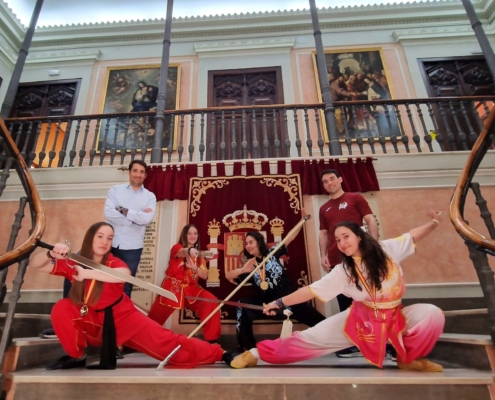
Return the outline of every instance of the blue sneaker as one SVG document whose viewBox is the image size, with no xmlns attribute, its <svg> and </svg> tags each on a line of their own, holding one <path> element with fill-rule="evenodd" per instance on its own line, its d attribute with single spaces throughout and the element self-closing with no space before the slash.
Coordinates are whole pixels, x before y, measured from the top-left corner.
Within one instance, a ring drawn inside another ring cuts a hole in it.
<svg viewBox="0 0 495 400">
<path fill-rule="evenodd" d="M 355 346 L 349 348 L 341 350 L 336 352 L 336 356 L 340 358 L 346 358 L 363 357 L 363 356 L 360 350 Z"/>
<path fill-rule="evenodd" d="M 394 347 L 390 344 L 387 344 L 386 347 L 386 358 L 390 359 L 391 361 L 396 362 L 397 360 L 396 351 Z"/>
</svg>

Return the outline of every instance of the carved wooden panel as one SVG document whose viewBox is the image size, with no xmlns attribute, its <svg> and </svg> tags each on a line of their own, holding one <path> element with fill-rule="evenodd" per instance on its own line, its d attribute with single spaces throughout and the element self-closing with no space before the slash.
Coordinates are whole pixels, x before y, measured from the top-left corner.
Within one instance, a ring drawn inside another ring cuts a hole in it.
<svg viewBox="0 0 495 400">
<path fill-rule="evenodd" d="M 495 89 L 494 80 L 483 57 L 460 57 L 459 58 L 427 59 L 419 60 L 428 94 L 431 97 L 450 97 L 473 96 L 495 95 Z M 439 129 L 445 138 L 449 132 L 455 136 L 455 149 L 444 141 L 445 149 L 450 150 L 463 150 L 462 145 L 459 139 L 460 135 L 467 134 L 471 127 L 477 127 L 477 116 L 471 109 L 467 110 L 466 115 L 470 123 L 464 118 L 463 110 L 459 109 L 457 103 L 445 104 L 441 109 L 434 105 L 435 116 Z M 468 148 L 474 144 L 470 142 L 469 135 L 466 135 Z"/>
<path fill-rule="evenodd" d="M 10 118 L 23 117 L 48 116 L 53 116 L 72 115 L 74 112 L 80 83 L 80 79 L 67 81 L 57 81 L 26 83 L 20 83 L 11 113 Z"/>
<path fill-rule="evenodd" d="M 419 60 L 423 68 L 423 74 L 427 88 L 428 94 L 433 97 L 491 95 L 495 94 L 495 89 L 494 82 L 485 60 L 482 58 L 449 58 L 451 59 L 431 60 Z"/>
<path fill-rule="evenodd" d="M 209 119 L 207 139 L 207 159 L 222 159 L 221 143 L 225 143 L 225 159 L 238 159 L 243 157 L 242 149 L 243 133 L 245 131 L 248 153 L 248 157 L 256 157 L 256 152 L 252 143 L 257 140 L 259 152 L 257 157 L 275 157 L 274 141 L 276 137 L 283 144 L 286 134 L 285 129 L 280 122 L 282 121 L 279 112 L 274 113 L 259 111 L 254 113 L 246 111 L 244 121 L 242 117 L 242 112 L 231 112 L 217 113 L 213 122 Z M 281 72 L 280 68 L 261 68 L 245 70 L 225 71 L 211 71 L 209 78 L 209 96 L 208 107 L 214 107 L 264 105 L 279 104 L 283 103 L 283 94 L 280 76 Z M 268 153 L 264 151 L 263 142 L 266 135 L 269 145 Z M 215 143 L 215 155 L 212 157 L 209 151 L 211 142 Z M 285 156 L 285 151 L 281 147 L 280 154 Z"/>
</svg>

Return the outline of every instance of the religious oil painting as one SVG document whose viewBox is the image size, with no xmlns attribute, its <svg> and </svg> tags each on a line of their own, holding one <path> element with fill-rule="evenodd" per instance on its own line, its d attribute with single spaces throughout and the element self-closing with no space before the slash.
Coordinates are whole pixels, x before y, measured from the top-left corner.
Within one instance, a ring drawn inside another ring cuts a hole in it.
<svg viewBox="0 0 495 400">
<path fill-rule="evenodd" d="M 106 119 L 104 117 L 99 128 L 98 149 L 112 150 L 149 149 L 155 146 L 155 117 L 159 87 L 160 69 L 159 65 L 109 68 L 102 103 L 102 114 L 128 114 Z M 174 110 L 178 109 L 180 79 L 180 65 L 169 65 L 166 86 L 166 103 L 165 110 Z M 171 144 L 176 147 L 176 135 L 177 129 L 176 118 L 166 114 L 162 142 L 162 147 L 165 148 Z"/>
<path fill-rule="evenodd" d="M 370 48 L 368 49 L 354 49 L 333 51 L 325 51 L 326 72 L 328 79 L 333 102 L 351 102 L 381 100 L 390 100 L 394 98 L 389 73 L 385 65 L 382 48 Z M 348 138 L 355 139 L 361 137 L 395 136 L 400 134 L 396 113 L 393 105 L 373 104 L 369 103 L 335 107 L 335 119 L 338 136 L 342 140 Z M 318 96 L 321 102 L 321 90 L 317 74 L 316 53 L 313 53 L 313 58 Z M 327 132 L 324 119 L 322 118 L 325 136 Z"/>
</svg>

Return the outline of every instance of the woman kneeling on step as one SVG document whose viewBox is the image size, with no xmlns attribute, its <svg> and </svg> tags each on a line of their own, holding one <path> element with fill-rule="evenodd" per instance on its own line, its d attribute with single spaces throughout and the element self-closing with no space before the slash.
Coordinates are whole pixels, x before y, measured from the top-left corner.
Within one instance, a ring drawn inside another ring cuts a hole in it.
<svg viewBox="0 0 495 400">
<path fill-rule="evenodd" d="M 182 345 L 178 352 L 169 360 L 170 364 L 183 367 L 192 367 L 198 364 L 209 364 L 222 360 L 223 351 L 219 345 L 215 345 L 193 338 L 189 339 L 164 328 L 138 311 L 129 297 L 124 294 L 124 281 L 96 270 L 86 269 L 67 259 L 66 255 L 70 250 L 66 244 L 57 243 L 51 251 L 39 253 L 31 260 L 29 266 L 35 269 L 64 277 L 70 280 L 72 285 L 69 297 L 58 301 L 53 308 L 51 314 L 52 324 L 63 348 L 67 354 L 45 368 L 49 370 L 82 367 L 86 364 L 86 346 L 102 346 L 99 369 L 116 369 L 116 347 L 122 345 L 146 354 L 161 361 L 167 357 L 177 346 Z M 85 234 L 80 255 L 130 276 L 130 270 L 124 262 L 110 253 L 114 232 L 112 226 L 104 221 L 92 225 Z"/>
<path fill-rule="evenodd" d="M 287 339 L 268 340 L 260 342 L 255 347 L 232 359 L 230 366 L 234 368 L 254 367 L 260 359 L 271 364 L 287 364 L 314 358 L 356 345 L 369 362 L 381 368 L 383 364 L 387 343 L 391 344 L 397 352 L 397 364 L 400 369 L 430 372 L 439 372 L 443 370 L 442 366 L 424 359 L 433 348 L 444 327 L 445 319 L 442 311 L 432 304 L 419 304 L 403 307 L 401 301 L 406 289 L 400 262 L 415 252 L 415 244 L 432 232 L 440 222 L 441 212 L 429 210 L 430 221 L 397 238 L 378 242 L 353 222 L 345 221 L 338 224 L 335 230 L 335 238 L 344 260 L 322 279 L 268 304 L 264 312 L 273 316 L 274 309 L 287 307 L 317 298 L 326 303 L 341 293 L 353 299 L 352 306 L 347 310 L 328 318 L 314 327 L 301 332 L 295 332 Z"/>
</svg>

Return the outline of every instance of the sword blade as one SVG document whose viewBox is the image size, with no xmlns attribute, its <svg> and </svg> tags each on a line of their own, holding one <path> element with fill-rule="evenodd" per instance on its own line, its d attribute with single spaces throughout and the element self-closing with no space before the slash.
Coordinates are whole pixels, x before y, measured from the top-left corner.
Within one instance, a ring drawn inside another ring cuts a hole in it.
<svg viewBox="0 0 495 400">
<path fill-rule="evenodd" d="M 199 257 L 208 258 L 212 258 L 214 255 L 215 254 L 211 251 L 199 251 L 198 254 Z"/>
<path fill-rule="evenodd" d="M 186 299 L 191 300 L 195 300 L 209 302 L 219 304 L 230 305 L 236 307 L 246 308 L 250 309 L 263 311 L 264 307 L 262 306 L 244 303 L 232 301 L 227 301 L 216 299 L 205 298 L 190 296 L 185 296 Z"/>
<path fill-rule="evenodd" d="M 150 283 L 126 274 L 98 263 L 94 261 L 75 253 L 70 252 L 67 254 L 67 258 L 92 269 L 100 271 L 106 274 L 137 286 L 174 301 L 178 302 L 177 297 L 172 293 L 158 286 L 154 285 Z"/>
</svg>

